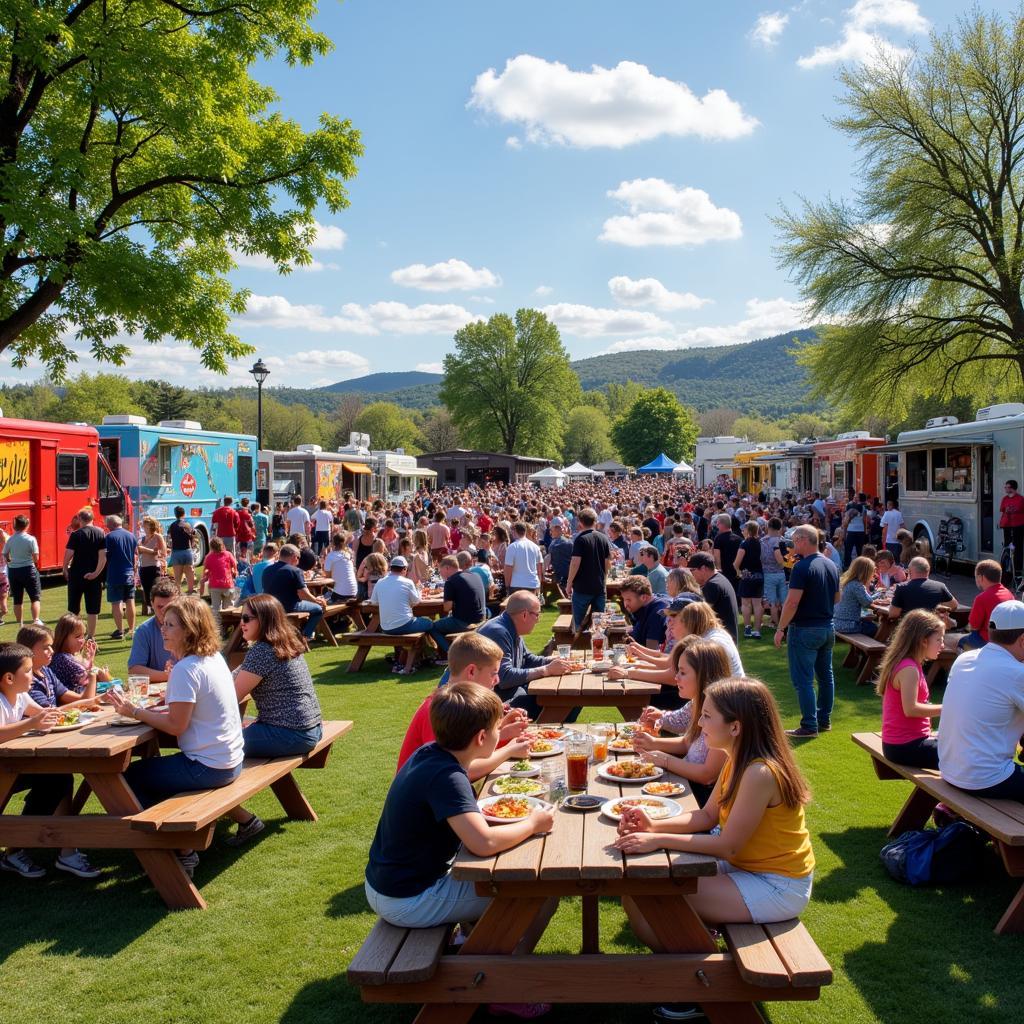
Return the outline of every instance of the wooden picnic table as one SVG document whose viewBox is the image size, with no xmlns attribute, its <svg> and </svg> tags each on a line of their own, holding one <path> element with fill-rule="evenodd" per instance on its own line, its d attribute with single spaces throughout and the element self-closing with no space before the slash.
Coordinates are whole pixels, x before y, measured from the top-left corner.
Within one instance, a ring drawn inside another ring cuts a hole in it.
<svg viewBox="0 0 1024 1024">
<path fill-rule="evenodd" d="M 439 618 L 444 614 L 443 607 L 444 602 L 442 597 L 434 597 L 422 598 L 413 605 L 412 614 L 417 617 Z M 365 601 L 359 606 L 365 625 L 361 628 L 368 632 L 377 632 L 380 628 L 379 606 L 369 601 Z"/>
<path fill-rule="evenodd" d="M 662 687 L 656 683 L 627 680 L 609 680 L 606 674 L 583 671 L 559 676 L 544 677 L 529 682 L 528 693 L 541 705 L 537 721 L 547 723 L 561 723 L 575 706 L 616 707 L 626 721 L 635 720 L 640 712 L 661 692 Z"/>
</svg>

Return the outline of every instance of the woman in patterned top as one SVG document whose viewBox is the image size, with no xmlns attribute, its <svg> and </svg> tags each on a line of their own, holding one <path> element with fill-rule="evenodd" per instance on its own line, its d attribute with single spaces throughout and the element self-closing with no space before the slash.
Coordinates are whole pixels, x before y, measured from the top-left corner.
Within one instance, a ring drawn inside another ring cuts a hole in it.
<svg viewBox="0 0 1024 1024">
<path fill-rule="evenodd" d="M 314 748 L 322 736 L 321 710 L 309 669 L 304 657 L 305 646 L 301 637 L 288 620 L 280 602 L 269 594 L 257 594 L 245 600 L 241 607 L 240 629 L 249 646 L 242 664 L 235 674 L 235 688 L 239 701 L 251 696 L 256 705 L 257 719 L 242 731 L 246 757 L 273 757 L 303 754 Z M 256 815 L 239 806 L 230 815 L 239 824 L 235 834 L 227 840 L 229 845 L 240 845 L 263 830 L 264 824 Z"/>
</svg>

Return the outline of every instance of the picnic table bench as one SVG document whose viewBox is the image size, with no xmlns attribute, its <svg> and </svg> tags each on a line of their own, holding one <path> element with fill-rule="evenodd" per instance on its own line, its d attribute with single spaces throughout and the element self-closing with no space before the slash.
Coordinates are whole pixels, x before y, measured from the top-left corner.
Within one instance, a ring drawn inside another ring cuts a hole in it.
<svg viewBox="0 0 1024 1024">
<path fill-rule="evenodd" d="M 856 679 L 857 685 L 869 685 L 874 674 L 881 662 L 887 648 L 886 644 L 864 634 L 858 633 L 842 633 L 836 632 L 836 641 L 847 644 L 849 649 L 841 667 L 853 669 L 857 673 Z"/>
<path fill-rule="evenodd" d="M 416 1024 L 466 1024 L 481 1003 L 535 1001 L 559 1003 L 700 1002 L 710 1021 L 749 1024 L 764 1022 L 755 1002 L 774 1000 L 814 1000 L 832 979 L 831 967 L 797 919 L 770 925 L 727 925 L 722 930 L 726 946 L 721 947 L 684 897 L 696 890 L 698 877 L 717 872 L 715 857 L 663 850 L 626 856 L 613 847 L 617 826 L 603 816 L 559 810 L 551 834 L 530 838 L 496 857 L 477 857 L 462 849 L 452 871 L 457 879 L 474 882 L 477 893 L 493 899 L 458 952 L 447 950 L 447 927 L 404 930 L 379 921 L 349 966 L 348 979 L 360 987 L 364 1002 L 423 1003 Z M 648 922 L 665 953 L 602 954 L 598 927 L 602 896 L 628 900 Z M 562 897 L 582 896 L 581 953 L 538 955 L 533 952 Z M 639 787 L 600 780 L 592 767 L 588 791 L 609 798 L 636 795 Z M 686 785 L 686 794 L 675 798 L 688 811 L 698 806 L 684 780 L 667 776 Z"/>
<path fill-rule="evenodd" d="M 558 676 L 541 677 L 529 683 L 528 694 L 536 699 L 541 708 L 536 721 L 544 723 L 562 723 L 573 708 L 583 706 L 616 708 L 626 721 L 635 720 L 639 714 L 663 689 L 659 684 L 629 680 L 609 680 L 607 675 L 584 671 Z"/>
<path fill-rule="evenodd" d="M 177 794 L 143 810 L 123 775 L 134 754 L 152 755 L 159 751 L 160 732 L 142 723 L 123 727 L 113 726 L 114 712 L 102 712 L 98 719 L 74 731 L 21 736 L 0 745 L 0 846 L 27 848 L 71 847 L 132 850 L 169 909 L 205 909 L 207 904 L 174 855 L 177 849 L 205 849 L 210 846 L 217 820 L 261 790 L 271 787 L 290 819 L 316 821 L 316 815 L 291 773 L 297 768 L 323 768 L 333 743 L 353 727 L 350 721 L 323 722 L 323 738 L 309 754 L 270 759 L 247 759 L 239 777 L 227 787 Z M 106 813 L 35 816 L 3 814 L 19 773 L 81 773 L 89 790 L 96 796 Z"/>
<path fill-rule="evenodd" d="M 922 828 L 940 801 L 961 817 L 975 825 L 991 837 L 997 848 L 1008 875 L 1013 878 L 1024 878 L 1024 805 L 1017 801 L 992 799 L 978 797 L 943 780 L 938 771 L 900 765 L 887 759 L 883 754 L 881 734 L 871 732 L 853 734 L 852 740 L 870 754 L 876 776 L 881 780 L 903 779 L 912 783 L 914 788 L 888 832 L 889 836 L 895 837 L 909 830 Z M 1024 932 L 1024 882 L 994 929 L 997 934 L 1019 934 Z"/>
</svg>

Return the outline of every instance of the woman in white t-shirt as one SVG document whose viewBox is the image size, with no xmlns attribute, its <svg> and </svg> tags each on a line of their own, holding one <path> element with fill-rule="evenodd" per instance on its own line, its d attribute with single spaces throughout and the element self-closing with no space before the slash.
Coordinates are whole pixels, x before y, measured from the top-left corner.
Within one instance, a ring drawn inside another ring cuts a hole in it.
<svg viewBox="0 0 1024 1024">
<path fill-rule="evenodd" d="M 339 532 L 333 535 L 331 542 L 331 550 L 324 559 L 324 571 L 333 578 L 333 595 L 335 599 L 342 600 L 353 598 L 357 595 L 356 573 L 351 551 L 347 546 L 349 538 L 346 534 Z"/>
<path fill-rule="evenodd" d="M 168 680 L 164 708 L 143 710 L 112 690 L 109 696 L 117 711 L 178 738 L 179 753 L 134 761 L 125 772 L 125 779 L 144 808 L 179 792 L 223 787 L 234 781 L 241 772 L 244 753 L 241 719 L 232 674 L 220 653 L 220 641 L 210 608 L 197 597 L 180 597 L 167 606 L 161 628 L 164 646 L 175 662 Z M 190 876 L 199 859 L 193 851 L 181 851 L 178 858 Z"/>
</svg>

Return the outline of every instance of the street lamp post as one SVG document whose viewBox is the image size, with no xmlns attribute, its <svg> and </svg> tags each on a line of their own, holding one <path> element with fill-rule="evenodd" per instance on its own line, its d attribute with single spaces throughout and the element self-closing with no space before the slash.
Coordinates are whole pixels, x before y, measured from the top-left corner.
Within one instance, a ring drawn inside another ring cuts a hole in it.
<svg viewBox="0 0 1024 1024">
<path fill-rule="evenodd" d="M 262 386 L 270 373 L 269 369 L 260 358 L 249 371 L 256 381 L 258 391 L 257 398 L 257 446 L 258 450 L 262 450 Z"/>
</svg>

